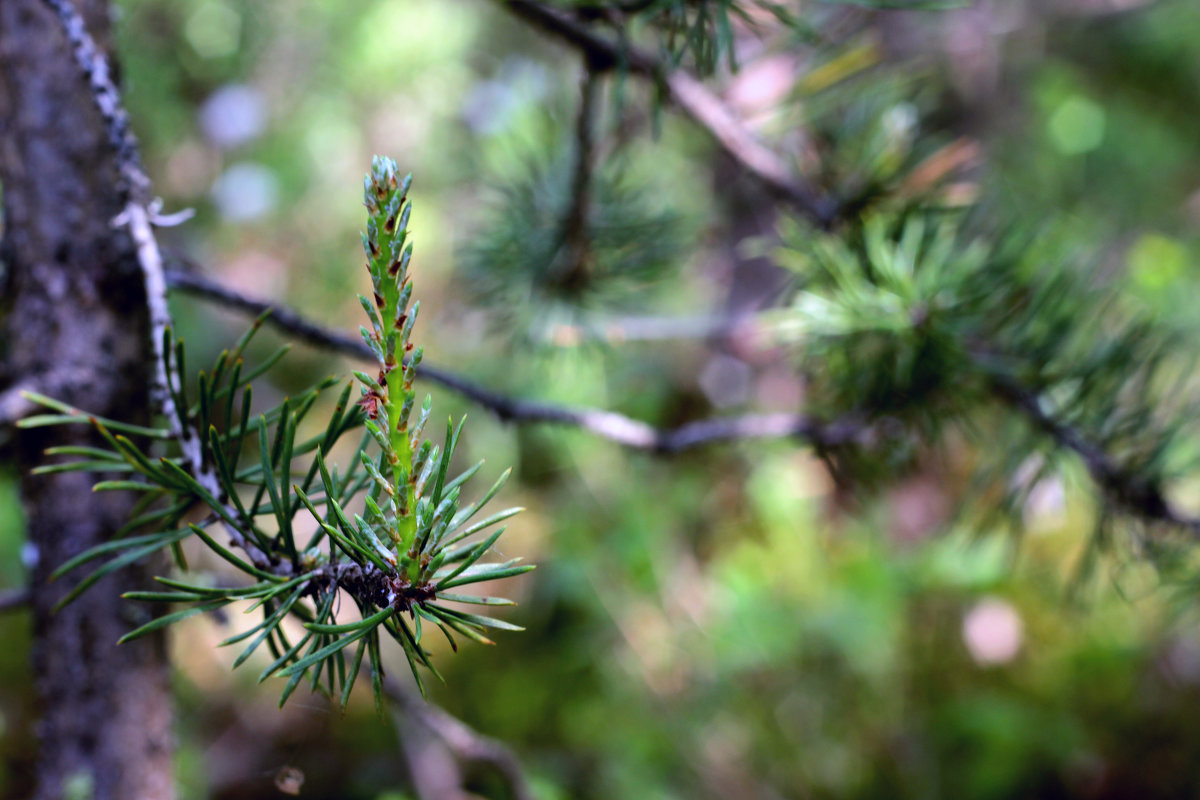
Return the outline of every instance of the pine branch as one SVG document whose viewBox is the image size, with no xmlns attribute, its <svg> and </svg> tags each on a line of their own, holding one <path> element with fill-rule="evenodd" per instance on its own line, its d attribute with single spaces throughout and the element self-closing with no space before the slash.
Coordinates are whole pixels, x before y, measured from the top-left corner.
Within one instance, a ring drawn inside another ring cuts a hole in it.
<svg viewBox="0 0 1200 800">
<path fill-rule="evenodd" d="M 1162 523 L 1182 529 L 1200 537 L 1200 518 L 1188 515 L 1171 505 L 1164 495 L 1162 487 L 1127 471 L 1099 446 L 1087 438 L 1081 431 L 1056 419 L 1044 410 L 1041 399 L 1037 393 L 1011 379 L 993 378 L 991 385 L 993 394 L 1001 401 L 1027 418 L 1033 426 L 1047 436 L 1059 447 L 1075 453 L 1083 462 L 1089 473 L 1108 501 L 1118 508 L 1146 521 Z"/>
<path fill-rule="evenodd" d="M 454 372 L 423 362 L 419 377 L 449 389 L 491 412 L 503 421 L 521 424 L 542 423 L 576 427 L 630 448 L 661 454 L 673 454 L 719 442 L 763 438 L 799 438 L 821 448 L 836 447 L 870 440 L 875 434 L 875 426 L 855 417 L 824 421 L 802 414 L 755 414 L 696 421 L 674 428 L 659 428 L 619 413 L 600 409 L 572 407 L 517 398 L 484 387 Z M 282 306 L 250 297 L 230 288 L 187 272 L 172 270 L 167 273 L 168 281 L 173 288 L 255 315 L 271 311 L 266 321 L 310 344 L 359 359 L 370 360 L 374 356 L 361 341 L 323 327 Z"/>
<path fill-rule="evenodd" d="M 759 141 L 720 99 L 706 88 L 702 82 L 682 68 L 670 69 L 651 54 L 624 42 L 616 43 L 598 34 L 575 15 L 534 0 L 501 0 L 502 6 L 535 27 L 582 51 L 593 69 L 599 71 L 621 67 L 645 78 L 660 81 L 670 100 L 710 134 L 740 167 L 763 183 L 774 194 L 787 201 L 821 227 L 829 228 L 839 215 L 839 204 L 814 185 L 795 175 L 783 158 Z"/>
<path fill-rule="evenodd" d="M 493 412 L 501 420 L 518 424 L 547 423 L 579 428 L 628 447 L 667 455 L 724 441 L 758 438 L 799 438 L 821 448 L 867 442 L 877 435 L 875 426 L 857 417 L 823 422 L 803 415 L 775 414 L 711 419 L 690 423 L 674 429 L 661 429 L 618 413 L 597 409 L 581 409 L 515 398 L 483 387 L 456 373 L 425 363 L 422 376 Z M 1013 382 L 993 382 L 995 395 L 1045 433 L 1060 447 L 1078 454 L 1096 482 L 1113 502 L 1142 519 L 1173 525 L 1200 535 L 1200 520 L 1171 507 L 1160 489 L 1123 472 L 1113 459 L 1078 430 L 1051 417 L 1042 408 L 1037 392 Z M 250 298 L 226 287 L 189 273 L 170 271 L 167 278 L 172 287 L 257 315 L 274 308 L 268 320 L 281 329 L 317 346 L 362 359 L 371 357 L 364 344 L 347 336 L 324 328 L 283 307 Z"/>
</svg>

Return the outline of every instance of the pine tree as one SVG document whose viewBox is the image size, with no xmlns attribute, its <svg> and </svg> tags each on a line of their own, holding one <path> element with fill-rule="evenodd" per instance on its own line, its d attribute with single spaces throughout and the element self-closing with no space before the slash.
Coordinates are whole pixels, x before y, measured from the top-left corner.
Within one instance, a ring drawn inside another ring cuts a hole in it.
<svg viewBox="0 0 1200 800">
<path fill-rule="evenodd" d="M 533 566 L 496 553 L 503 526 L 520 508 L 484 512 L 511 475 L 506 469 L 482 492 L 470 487 L 483 462 L 454 473 L 463 422 L 450 420 L 436 443 L 422 437 L 438 401 L 417 395 L 420 378 L 515 424 L 550 423 L 663 456 L 740 440 L 781 439 L 818 457 L 852 514 L 948 453 L 973 461 L 969 487 L 951 492 L 959 525 L 978 535 L 1002 528 L 1019 539 L 1032 492 L 1063 471 L 1085 478 L 1095 506 L 1093 531 L 1074 567 L 1079 585 L 1107 561 L 1153 565 L 1165 578 L 1187 580 L 1200 519 L 1187 510 L 1178 487 L 1192 472 L 1190 348 L 1185 336 L 1136 302 L 1078 246 L 1071 220 L 1026 219 L 979 171 L 979 149 L 943 118 L 955 112 L 936 87 L 888 64 L 877 40 L 895 6 L 937 11 L 948 2 L 785 4 L 764 0 L 500 1 L 497 5 L 546 39 L 565 44 L 576 67 L 570 123 L 545 122 L 524 165 L 496 180 L 458 255 L 462 299 L 487 310 L 491 335 L 514 362 L 539 364 L 563 344 L 593 347 L 632 370 L 650 371 L 617 346 L 632 340 L 703 339 L 735 367 L 710 375 L 709 397 L 738 397 L 744 343 L 775 353 L 803 394 L 795 407 L 776 412 L 694 413 L 695 399 L 661 386 L 662 405 L 620 397 L 617 409 L 558 405 L 487 388 L 490 377 L 424 363 L 409 229 L 412 179 L 388 156 L 376 156 L 364 181 L 362 246 L 370 282 L 359 340 L 324 329 L 283 308 L 269 308 L 205 370 L 197 371 L 167 307 L 167 286 L 259 312 L 262 304 L 173 266 L 157 230 L 181 221 L 162 213 L 105 51 L 107 4 L 21 0 L 0 11 L 9 153 L 0 157 L 11 302 L 1 413 L 12 424 L 38 562 L 31 593 L 44 664 L 72 618 L 85 619 L 71 636 L 121 634 L 103 669 L 133 671 L 142 660 L 159 705 L 166 699 L 162 632 L 188 617 L 246 605 L 257 615 L 220 643 L 241 648 L 233 667 L 269 654 L 257 680 L 278 679 L 282 705 L 303 683 L 345 707 L 364 667 L 380 715 L 390 704 L 501 774 L 511 797 L 532 796 L 510 753 L 387 680 L 382 643 L 395 641 L 422 696 L 437 670 L 427 636 L 492 645 L 492 631 L 521 631 L 511 620 L 472 611 L 513 602 L 460 588 L 497 580 L 516 586 Z M 160 720 L 101 758 L 81 754 L 71 731 L 48 725 L 37 796 L 170 797 Z M 267 325 L 369 363 L 347 383 L 332 377 L 263 408 L 254 386 L 284 358 L 288 348 L 251 360 L 252 342 Z M 713 175 L 709 205 L 721 222 L 701 237 L 678 197 L 636 167 L 635 147 L 667 149 L 677 116 L 702 132 L 710 150 L 690 162 Z M 731 297 L 713 313 L 666 318 L 646 314 L 669 296 L 705 246 L 734 257 Z M 758 49 L 800 71 L 771 109 L 777 124 L 755 129 L 719 94 Z M 184 543 L 226 562 L 220 581 L 190 569 Z M 56 114 L 78 122 L 73 132 L 21 127 Z M 47 669 L 41 695 L 51 703 L 69 677 Z M 134 297 L 137 336 L 114 323 Z M 110 335 L 116 354 L 76 345 Z M 78 698 L 65 696 L 46 718 L 60 721 Z M 499 642 L 522 658 L 520 634 Z M 79 294 L 54 295 L 55 281 L 77 286 Z M 104 708 L 88 707 L 89 719 L 105 727 Z M 89 515 L 82 534 L 57 533 Z M 46 279 L 49 262 L 72 266 Z M 93 294 L 102 312 L 82 314 Z M 99 265 L 78 257 L 98 247 Z M 667 412 L 647 422 L 645 407 Z"/>
</svg>

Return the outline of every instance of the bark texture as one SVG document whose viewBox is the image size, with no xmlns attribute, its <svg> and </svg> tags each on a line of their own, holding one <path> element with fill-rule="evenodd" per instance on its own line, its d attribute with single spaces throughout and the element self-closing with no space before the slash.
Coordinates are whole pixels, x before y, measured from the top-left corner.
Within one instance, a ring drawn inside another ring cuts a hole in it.
<svg viewBox="0 0 1200 800">
<path fill-rule="evenodd" d="M 149 354 L 144 292 L 129 236 L 109 224 L 120 209 L 112 153 L 102 123 L 54 17 L 39 0 L 0 0 L 0 181 L 3 187 L 7 373 L 11 384 L 32 382 L 38 389 L 92 412 L 135 422 L 146 420 Z M 94 434 L 82 426 L 21 430 L 14 439 L 31 547 L 34 627 L 33 670 L 40 716 L 36 800 L 75 796 L 107 800 L 157 800 L 173 797 L 171 711 L 165 648 L 162 637 L 149 637 L 118 647 L 115 641 L 139 622 L 140 610 L 118 597 L 123 590 L 149 582 L 137 569 L 104 580 L 57 615 L 50 609 L 80 575 L 48 584 L 48 574 L 67 558 L 109 537 L 127 518 L 134 499 L 125 493 L 91 493 L 92 475 L 29 476 L 48 445 L 96 443 Z M 103 0 L 75 0 L 100 45 L 108 43 L 108 4 Z"/>
</svg>

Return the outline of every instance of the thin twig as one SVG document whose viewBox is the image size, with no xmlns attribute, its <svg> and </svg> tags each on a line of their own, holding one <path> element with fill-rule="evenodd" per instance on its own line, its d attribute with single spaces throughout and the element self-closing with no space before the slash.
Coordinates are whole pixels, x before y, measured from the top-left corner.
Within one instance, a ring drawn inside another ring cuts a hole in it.
<svg viewBox="0 0 1200 800">
<path fill-rule="evenodd" d="M 151 224 L 157 216 L 157 206 L 151 199 L 151 182 L 143 169 L 137 140 L 132 130 L 117 87 L 112 80 L 108 60 L 87 31 L 83 19 L 69 0 L 43 0 L 55 13 L 70 44 L 77 64 L 87 80 L 94 102 L 104 121 L 118 170 L 118 186 L 125 198 L 125 208 L 113 222 L 114 226 L 126 226 L 135 245 L 137 258 L 143 274 L 149 315 L 150 342 L 155 362 L 154 382 L 150 393 L 157 409 L 167 420 L 190 472 L 199 484 L 216 499 L 225 496 L 213 466 L 205 464 L 200 434 L 184 422 L 182 410 L 176 408 L 174 397 L 180 377 L 168 369 L 164 349 L 165 337 L 172 323 L 167 301 L 167 289 L 160 249 Z M 234 526 L 227 526 L 231 541 L 248 555 L 256 567 L 267 570 L 272 566 L 270 557 Z M 228 505 L 226 511 L 234 519 L 237 511 Z"/>
<path fill-rule="evenodd" d="M 615 42 L 598 34 L 572 14 L 533 0 L 501 0 L 502 5 L 529 23 L 584 52 L 593 68 L 598 70 L 622 67 L 633 73 L 660 82 L 670 99 L 695 122 L 707 130 L 733 160 L 767 186 L 771 191 L 789 202 L 822 227 L 829 227 L 838 215 L 838 204 L 817 187 L 795 175 L 783 158 L 766 146 L 749 131 L 723 101 L 706 88 L 699 80 L 682 68 L 669 69 L 651 54 L 629 44 Z"/>
<path fill-rule="evenodd" d="M 411 794 L 415 800 L 469 800 L 470 796 L 463 788 L 467 780 L 463 765 L 443 742 L 425 726 L 411 716 L 393 708 L 391 715 L 401 756 L 407 772 Z"/>
<path fill-rule="evenodd" d="M 591 246 L 589 223 L 593 161 L 596 96 L 598 92 L 598 77 L 585 60 L 584 73 L 580 82 L 580 104 L 577 116 L 574 159 L 570 189 L 570 202 L 562 222 L 561 251 L 564 267 L 557 279 L 563 286 L 579 286 L 588 278 Z"/>
<path fill-rule="evenodd" d="M 385 677 L 383 681 L 383 693 L 396 705 L 400 712 L 415 721 L 439 738 L 457 759 L 468 764 L 488 766 L 504 779 L 514 800 L 532 800 L 533 795 L 520 763 L 512 751 L 499 741 L 481 734 L 439 707 L 425 702 L 417 695 L 393 679 Z"/>
<path fill-rule="evenodd" d="M 717 442 L 761 438 L 799 438 L 819 447 L 835 447 L 868 440 L 874 435 L 874 426 L 856 416 L 826 421 L 801 414 L 755 414 L 695 421 L 672 429 L 659 428 L 619 413 L 601 409 L 573 407 L 512 397 L 482 386 L 456 373 L 423 361 L 418 376 L 455 392 L 490 411 L 503 421 L 517 423 L 547 423 L 579 428 L 628 447 L 663 454 L 672 454 Z M 325 328 L 282 306 L 246 296 L 230 288 L 190 273 L 172 270 L 167 272 L 167 280 L 172 287 L 254 315 L 272 310 L 266 320 L 279 328 L 311 344 L 370 362 L 375 357 L 361 340 Z"/>
<path fill-rule="evenodd" d="M 628 447 L 663 454 L 671 454 L 717 442 L 757 438 L 799 438 L 822 450 L 857 443 L 869 443 L 883 432 L 883 421 L 872 422 L 852 416 L 826 422 L 799 414 L 763 414 L 700 420 L 672 429 L 661 429 L 618 413 L 598 409 L 576 408 L 515 398 L 484 387 L 458 374 L 424 361 L 422 377 L 451 390 L 492 412 L 502 420 L 517 423 L 545 423 L 576 427 Z M 1125 472 L 1106 452 L 1076 429 L 1046 414 L 1037 393 L 1014 382 L 993 379 L 993 393 L 1064 448 L 1080 456 L 1095 481 L 1114 503 L 1142 518 L 1174 525 L 1200 535 L 1200 521 L 1170 506 L 1161 489 Z M 284 307 L 251 298 L 219 284 L 186 272 L 168 271 L 170 286 L 255 315 L 274 308 L 268 320 L 283 330 L 317 346 L 369 361 L 373 356 L 361 341 L 317 325 Z"/>
<path fill-rule="evenodd" d="M 157 407 L 166 418 L 181 447 L 187 463 L 195 468 L 196 478 L 215 496 L 219 496 L 220 490 L 214 473 L 210 486 L 200 479 L 204 472 L 201 441 L 198 434 L 183 423 L 174 399 L 180 389 L 180 377 L 167 367 L 165 334 L 173 326 L 168 304 L 162 257 L 146 207 L 137 202 L 130 202 L 120 216 L 112 222 L 115 226 L 126 225 L 135 244 L 145 286 L 155 367 L 154 392 Z"/>
<path fill-rule="evenodd" d="M 124 198 L 148 202 L 151 184 L 142 166 L 138 142 L 130 124 L 129 117 L 121 101 L 120 93 L 112 79 L 108 60 L 87 31 L 85 22 L 70 0 L 43 0 L 55 14 L 71 46 L 73 56 L 88 82 L 94 103 L 103 118 L 110 145 L 115 153 L 115 161 L 118 171 L 118 188 Z"/>
</svg>

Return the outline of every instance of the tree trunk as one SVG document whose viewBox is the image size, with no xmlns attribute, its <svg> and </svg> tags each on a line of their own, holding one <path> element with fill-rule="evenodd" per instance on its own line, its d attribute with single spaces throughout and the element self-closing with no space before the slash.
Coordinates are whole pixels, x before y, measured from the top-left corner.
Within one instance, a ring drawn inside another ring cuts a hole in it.
<svg viewBox="0 0 1200 800">
<path fill-rule="evenodd" d="M 129 236 L 109 224 L 120 209 L 113 155 L 101 120 L 55 18 L 39 0 L 0 0 L 0 164 L 4 217 L 3 261 L 7 264 L 7 370 L 13 385 L 25 382 L 87 411 L 136 422 L 147 419 L 149 349 L 143 287 Z M 94 433 L 83 425 L 22 430 L 14 438 L 31 548 L 34 628 L 33 671 L 40 718 L 36 798 L 89 797 L 98 800 L 154 800 L 173 797 L 170 694 L 164 639 L 152 636 L 118 647 L 115 641 L 139 622 L 134 615 L 144 612 L 119 598 L 121 591 L 148 583 L 144 571 L 129 570 L 100 582 L 82 598 L 56 614 L 50 610 L 80 574 L 49 584 L 47 575 L 64 560 L 110 537 L 128 517 L 133 500 L 127 493 L 91 493 L 94 476 L 76 473 L 31 477 L 47 445 L 96 444 Z M 99 44 L 108 43 L 108 4 L 102 0 L 75 0 Z"/>
</svg>

